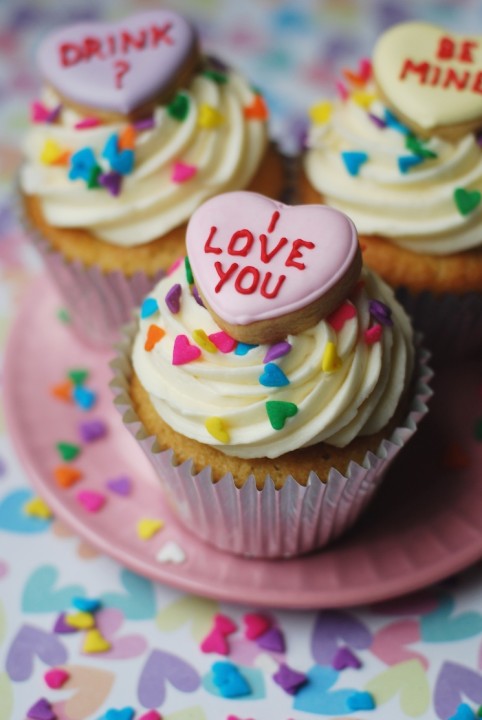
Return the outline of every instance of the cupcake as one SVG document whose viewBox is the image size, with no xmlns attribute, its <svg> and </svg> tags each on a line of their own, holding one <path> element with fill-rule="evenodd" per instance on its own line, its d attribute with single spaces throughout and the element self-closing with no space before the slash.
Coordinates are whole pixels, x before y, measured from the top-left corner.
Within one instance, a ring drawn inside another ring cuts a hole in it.
<svg viewBox="0 0 482 720">
<path fill-rule="evenodd" d="M 82 23 L 58 29 L 42 40 L 36 57 L 44 82 L 41 99 L 32 104 L 32 124 L 24 144 L 24 160 L 19 180 L 23 216 L 66 303 L 76 329 L 91 343 L 109 344 L 134 307 L 184 250 L 185 227 L 190 214 L 207 198 L 224 191 L 250 188 L 278 198 L 283 188 L 282 158 L 267 139 L 267 109 L 261 95 L 241 76 L 218 61 L 202 56 L 194 28 L 182 17 L 168 9 L 146 11 L 116 23 Z"/>
<path fill-rule="evenodd" d="M 310 125 L 299 193 L 301 202 L 323 202 L 347 213 L 355 222 L 364 249 L 364 262 L 393 287 L 413 318 L 415 326 L 422 331 L 438 362 L 482 353 L 482 151 L 477 130 L 482 127 L 481 76 L 479 69 L 482 59 L 480 44 L 476 38 L 462 38 L 426 23 L 410 22 L 394 26 L 381 36 L 375 47 L 372 62 L 363 59 L 356 71 L 345 71 L 343 82 L 338 83 L 339 99 L 319 102 L 310 109 Z"/>
<path fill-rule="evenodd" d="M 111 384 L 124 421 L 152 462 L 164 491 L 183 524 L 205 541 L 230 552 L 252 556 L 278 557 L 295 555 L 319 548 L 346 531 L 365 508 L 394 457 L 409 439 L 426 410 L 428 369 L 414 349 L 410 321 L 386 284 L 362 266 L 355 225 L 341 212 L 325 206 L 288 206 L 257 194 L 243 191 L 224 194 L 206 201 L 193 215 L 187 229 L 188 256 L 157 284 L 142 304 L 139 321 L 128 327 L 113 366 L 115 376 Z"/>
</svg>

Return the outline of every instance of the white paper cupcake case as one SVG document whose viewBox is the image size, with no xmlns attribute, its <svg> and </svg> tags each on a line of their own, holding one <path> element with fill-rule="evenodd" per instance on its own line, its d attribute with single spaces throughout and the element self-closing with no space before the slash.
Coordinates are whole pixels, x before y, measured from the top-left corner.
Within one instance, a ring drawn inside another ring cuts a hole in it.
<svg viewBox="0 0 482 720">
<path fill-rule="evenodd" d="M 129 394 L 132 369 L 130 354 L 138 323 L 133 323 L 124 329 L 124 336 L 116 357 L 111 363 L 114 375 L 110 385 L 114 394 L 114 401 L 127 428 L 139 443 L 155 470 L 163 490 L 177 515 L 189 531 L 208 543 L 228 552 L 253 557 L 286 557 L 299 555 L 322 547 L 341 535 L 355 522 L 369 502 L 394 458 L 412 436 L 428 409 L 426 404 L 432 393 L 428 384 L 433 374 L 427 364 L 428 353 L 422 349 L 419 355 L 413 400 L 404 423 L 393 432 L 390 438 L 382 441 L 376 454 L 368 452 L 362 465 L 350 462 L 346 477 L 332 467 L 326 483 L 321 482 L 315 472 L 311 473 L 307 485 L 302 487 L 289 475 L 281 489 L 275 490 L 273 482 L 268 475 L 262 490 L 258 490 L 252 475 L 240 489 L 236 488 L 230 473 L 214 484 L 211 480 L 211 468 L 207 467 L 197 474 L 192 474 L 192 460 L 174 466 L 172 450 L 161 451 L 156 439 L 149 435 L 133 409 Z"/>
</svg>

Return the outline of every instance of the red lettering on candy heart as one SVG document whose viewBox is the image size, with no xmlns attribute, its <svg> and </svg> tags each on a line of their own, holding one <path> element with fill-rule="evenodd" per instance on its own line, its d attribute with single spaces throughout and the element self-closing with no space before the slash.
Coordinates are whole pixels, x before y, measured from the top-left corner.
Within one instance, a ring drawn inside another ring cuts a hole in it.
<svg viewBox="0 0 482 720">
<path fill-rule="evenodd" d="M 212 226 L 208 237 L 205 243 L 204 248 L 204 252 L 207 253 L 221 254 L 223 252 L 221 248 L 212 246 L 211 243 L 212 240 L 217 231 L 217 226 Z"/>
<path fill-rule="evenodd" d="M 228 254 L 233 255 L 237 255 L 246 257 L 251 249 L 252 245 L 254 241 L 254 237 L 250 231 L 246 229 L 242 229 L 233 233 L 227 250 Z M 237 248 L 236 246 L 239 239 L 245 239 L 245 244 Z"/>
<path fill-rule="evenodd" d="M 224 271 L 221 263 L 218 260 L 214 265 L 220 279 L 220 280 L 215 287 L 215 292 L 219 293 L 225 283 L 233 274 L 237 269 L 239 267 L 238 263 L 234 263 L 230 266 L 226 272 Z"/>
<path fill-rule="evenodd" d="M 270 253 L 267 249 L 267 244 L 268 238 L 264 233 L 259 236 L 259 238 L 261 245 L 261 260 L 265 263 L 269 263 L 270 261 L 288 242 L 287 238 L 282 237 L 278 243 Z"/>
<path fill-rule="evenodd" d="M 443 60 L 455 59 L 464 62 L 472 63 L 475 61 L 472 52 L 474 50 L 478 48 L 478 43 L 472 40 L 465 40 L 458 43 L 452 38 L 448 36 L 444 36 L 440 40 L 437 52 L 437 58 Z"/>
<path fill-rule="evenodd" d="M 305 241 L 301 239 L 296 239 L 293 243 L 292 249 L 285 263 L 286 267 L 295 267 L 301 270 L 304 270 L 306 266 L 305 264 L 297 261 L 298 259 L 303 257 L 303 256 L 300 250 L 301 247 L 305 247 L 308 249 L 315 249 L 315 244 L 310 241 Z"/>
</svg>

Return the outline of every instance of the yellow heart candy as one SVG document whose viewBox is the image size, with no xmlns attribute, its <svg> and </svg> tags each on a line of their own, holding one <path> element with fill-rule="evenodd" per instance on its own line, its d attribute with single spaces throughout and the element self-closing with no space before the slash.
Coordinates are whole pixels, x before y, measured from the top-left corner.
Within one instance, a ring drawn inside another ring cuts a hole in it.
<svg viewBox="0 0 482 720">
<path fill-rule="evenodd" d="M 48 138 L 45 142 L 40 155 L 40 160 L 42 163 L 47 165 L 60 164 L 67 161 L 68 155 L 68 151 L 60 147 L 56 141 Z"/>
<path fill-rule="evenodd" d="M 332 112 L 333 106 L 331 102 L 327 101 L 323 101 L 311 107 L 309 111 L 309 115 L 312 121 L 317 124 L 322 124 L 326 123 L 330 119 Z"/>
<path fill-rule="evenodd" d="M 217 417 L 208 417 L 205 422 L 205 426 L 207 430 L 214 438 L 223 443 L 228 443 L 230 440 L 230 436 L 225 423 L 221 418 Z"/>
<path fill-rule="evenodd" d="M 26 515 L 42 519 L 50 519 L 52 516 L 52 512 L 45 502 L 41 498 L 37 497 L 28 501 L 23 507 L 23 511 Z"/>
<path fill-rule="evenodd" d="M 224 116 L 215 108 L 207 104 L 201 104 L 199 108 L 198 125 L 203 128 L 210 129 L 217 127 L 224 123 Z"/>
<path fill-rule="evenodd" d="M 65 617 L 65 622 L 70 626 L 80 630 L 89 630 L 95 626 L 95 621 L 93 615 L 90 613 L 81 611 L 76 613 L 68 614 Z"/>
<path fill-rule="evenodd" d="M 322 360 L 322 368 L 323 372 L 329 373 L 338 370 L 341 365 L 341 360 L 338 355 L 335 343 L 330 341 L 326 345 L 323 355 Z"/>
<path fill-rule="evenodd" d="M 93 653 L 99 653 L 106 652 L 111 648 L 111 644 L 102 635 L 98 629 L 94 628 L 87 631 L 82 649 L 82 652 L 90 654 Z"/>
<path fill-rule="evenodd" d="M 137 533 L 140 539 L 144 540 L 148 540 L 164 527 L 164 522 L 161 520 L 144 518 L 140 520 L 137 524 Z"/>
<path fill-rule="evenodd" d="M 360 90 L 351 93 L 351 99 L 357 104 L 363 108 L 368 109 L 375 100 L 375 95 L 372 93 L 370 93 Z"/>
<path fill-rule="evenodd" d="M 192 336 L 194 341 L 202 348 L 208 352 L 213 353 L 217 352 L 217 348 L 214 344 L 208 337 L 205 331 L 201 329 L 193 330 Z"/>
</svg>

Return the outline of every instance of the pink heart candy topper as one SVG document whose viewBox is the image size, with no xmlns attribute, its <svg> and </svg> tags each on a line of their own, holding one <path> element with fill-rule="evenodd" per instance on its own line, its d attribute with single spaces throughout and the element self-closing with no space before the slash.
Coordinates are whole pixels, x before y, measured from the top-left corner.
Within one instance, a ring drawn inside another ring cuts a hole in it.
<svg viewBox="0 0 482 720">
<path fill-rule="evenodd" d="M 318 205 L 288 206 L 255 193 L 239 191 L 220 195 L 205 202 L 193 215 L 188 225 L 186 238 L 188 254 L 196 283 L 213 313 L 226 322 L 235 325 L 247 325 L 254 322 L 279 317 L 301 309 L 323 297 L 336 285 L 343 282 L 357 258 L 359 251 L 357 232 L 351 220 L 342 213 L 330 207 Z"/>
<path fill-rule="evenodd" d="M 138 14 L 122 21 L 110 23 L 102 22 L 80 23 L 56 30 L 46 37 L 39 48 L 38 60 L 43 76 L 59 93 L 77 104 L 112 112 L 127 114 L 171 87 L 177 75 L 181 73 L 197 45 L 194 29 L 184 18 L 169 10 L 156 10 Z"/>
</svg>

